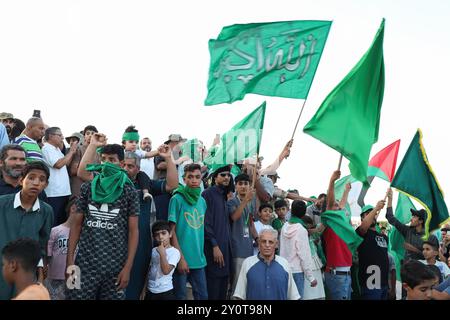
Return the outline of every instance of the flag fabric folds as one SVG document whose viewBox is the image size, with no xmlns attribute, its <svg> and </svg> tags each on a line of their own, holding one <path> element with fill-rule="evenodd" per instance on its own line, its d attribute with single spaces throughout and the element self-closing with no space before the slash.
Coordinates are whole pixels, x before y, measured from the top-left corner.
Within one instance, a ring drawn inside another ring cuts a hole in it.
<svg viewBox="0 0 450 320">
<path fill-rule="evenodd" d="M 363 240 L 356 232 L 351 225 L 349 220 L 344 211 L 336 211 L 328 210 L 321 214 L 321 221 L 325 226 L 329 227 L 346 243 L 353 255 Z"/>
<path fill-rule="evenodd" d="M 331 21 L 288 21 L 264 23 L 240 24 L 224 27 L 218 37 L 209 41 L 209 49 L 211 58 L 208 85 L 208 94 L 204 105 L 213 105 L 223 103 L 231 103 L 238 100 L 242 100 L 247 93 L 290 98 L 306 99 L 323 51 L 331 25 Z"/>
<path fill-rule="evenodd" d="M 393 187 L 419 202 L 427 212 L 427 219 L 425 225 L 425 237 L 428 238 L 430 232 L 438 228 L 442 224 L 449 220 L 449 213 L 443 197 L 443 193 L 434 174 L 426 154 L 422 141 L 422 131 L 418 129 L 396 173 L 391 185 Z"/>
<path fill-rule="evenodd" d="M 384 18 L 371 46 L 361 59 L 345 78 L 338 84 L 326 98 L 313 117 L 304 128 L 304 132 L 326 144 L 340 153 L 350 161 L 349 166 L 352 176 L 368 186 L 367 174 L 368 162 L 372 145 L 378 140 L 379 122 L 384 91 L 384 65 L 383 52 Z"/>
<path fill-rule="evenodd" d="M 204 159 L 204 163 L 208 166 L 211 171 L 215 171 L 216 169 L 227 165 L 236 163 L 259 153 L 264 123 L 266 106 L 266 102 L 263 102 L 262 104 L 233 127 L 229 131 L 222 135 L 220 143 L 215 149 L 213 155 L 211 154 Z"/>
</svg>

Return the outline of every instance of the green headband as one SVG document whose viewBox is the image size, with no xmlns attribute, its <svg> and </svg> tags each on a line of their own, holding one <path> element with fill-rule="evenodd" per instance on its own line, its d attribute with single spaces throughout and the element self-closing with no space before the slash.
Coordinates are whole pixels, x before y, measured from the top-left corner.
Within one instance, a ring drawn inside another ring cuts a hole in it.
<svg viewBox="0 0 450 320">
<path fill-rule="evenodd" d="M 139 141 L 140 139 L 138 132 L 125 132 L 122 137 L 122 140 L 125 141 Z"/>
</svg>

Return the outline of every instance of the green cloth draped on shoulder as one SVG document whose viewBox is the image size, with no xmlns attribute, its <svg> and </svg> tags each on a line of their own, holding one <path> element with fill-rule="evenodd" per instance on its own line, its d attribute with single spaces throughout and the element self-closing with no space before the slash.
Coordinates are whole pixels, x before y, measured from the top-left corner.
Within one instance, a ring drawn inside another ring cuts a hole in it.
<svg viewBox="0 0 450 320">
<path fill-rule="evenodd" d="M 289 223 L 293 224 L 298 223 L 300 223 L 306 230 L 307 228 L 306 223 L 301 219 L 297 217 L 293 216 L 292 215 L 289 221 Z"/>
<path fill-rule="evenodd" d="M 334 211 L 328 210 L 321 214 L 321 222 L 326 226 L 331 228 L 348 246 L 353 255 L 360 243 L 364 240 L 358 235 L 349 222 L 348 218 L 346 216 L 344 211 Z"/>
<path fill-rule="evenodd" d="M 195 205 L 197 203 L 201 193 L 201 189 L 200 187 L 196 188 L 191 188 L 187 186 L 179 185 L 179 187 L 173 191 L 173 195 L 174 194 L 178 193 L 182 195 L 187 202 L 191 205 Z"/>
<path fill-rule="evenodd" d="M 127 172 L 118 166 L 107 162 L 103 164 L 89 164 L 86 169 L 88 171 L 95 171 L 99 173 L 99 174 L 95 176 L 91 184 L 92 196 L 92 200 L 98 203 L 112 203 L 116 201 L 121 195 L 123 191 L 124 185 L 127 183 L 133 185 L 132 181 L 128 177 Z"/>
</svg>

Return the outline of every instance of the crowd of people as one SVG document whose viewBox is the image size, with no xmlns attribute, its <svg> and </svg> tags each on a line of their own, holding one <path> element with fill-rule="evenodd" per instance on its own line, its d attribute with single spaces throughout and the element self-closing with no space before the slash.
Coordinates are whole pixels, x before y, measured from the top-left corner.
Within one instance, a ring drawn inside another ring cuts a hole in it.
<svg viewBox="0 0 450 320">
<path fill-rule="evenodd" d="M 402 224 L 393 214 L 391 188 L 387 192 L 387 201 L 381 200 L 374 206 L 368 205 L 362 208 L 361 222 L 355 231 L 345 210 L 350 184 L 340 199 L 335 199 L 335 183 L 340 177 L 340 171 L 334 171 L 322 194 L 309 197 L 302 196 L 294 189 L 286 191 L 277 187 L 278 169 L 291 152 L 293 141 L 289 140 L 271 165 L 262 167 L 262 157 L 211 167 L 184 152 L 182 147 L 186 140 L 179 134 L 170 134 L 169 139 L 154 150 L 150 137 L 141 138 L 135 126 L 125 128 L 120 144 L 109 144 L 106 136 L 91 124 L 65 138 L 60 127 L 48 127 L 41 117 L 31 117 L 25 124 L 4 111 L 0 116 L 0 249 L 2 257 L 2 273 L 0 277 L 0 299 L 102 300 L 184 300 L 190 298 L 197 300 L 222 300 L 231 299 L 254 300 L 349 300 L 353 299 L 374 300 L 446 300 L 450 299 L 450 224 L 441 229 L 441 239 L 433 235 L 424 240 L 427 211 L 411 209 L 412 218 L 408 225 Z M 397 230 L 404 238 L 404 258 L 401 263 L 401 279 L 397 279 L 396 265 L 389 251 L 388 236 L 378 228 L 377 217 L 385 207 L 390 230 Z M 209 152 L 200 141 L 195 150 L 206 156 Z M 396 281 L 402 282 L 402 294 L 397 296 Z M 351 237 L 361 239 L 354 246 Z"/>
</svg>

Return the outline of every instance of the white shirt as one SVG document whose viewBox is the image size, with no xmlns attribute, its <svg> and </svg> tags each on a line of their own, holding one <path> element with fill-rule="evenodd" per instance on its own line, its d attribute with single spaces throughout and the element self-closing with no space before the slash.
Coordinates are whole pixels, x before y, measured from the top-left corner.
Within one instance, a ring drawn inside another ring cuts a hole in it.
<svg viewBox="0 0 450 320">
<path fill-rule="evenodd" d="M 435 261 L 435 266 L 438 267 L 442 275 L 444 281 L 450 274 L 450 268 L 444 262 L 440 261 Z M 425 260 L 418 260 L 424 264 L 428 265 L 427 261 Z"/>
<path fill-rule="evenodd" d="M 55 163 L 60 159 L 64 158 L 64 155 L 59 148 L 47 143 L 45 143 L 42 149 L 43 158 L 45 162 L 49 168 L 50 172 L 49 183 L 45 191 L 48 197 L 58 197 L 71 195 L 70 181 L 66 165 L 61 168 L 59 169 L 54 168 Z"/>
<path fill-rule="evenodd" d="M 156 248 L 152 248 L 151 265 L 148 283 L 148 287 L 149 291 L 156 294 L 165 292 L 169 291 L 173 289 L 172 276 L 178 263 L 180 259 L 180 254 L 179 250 L 173 247 L 171 247 L 166 249 L 166 256 L 168 263 L 174 267 L 170 273 L 166 275 L 163 275 L 160 263 L 160 257 L 159 253 Z"/>
<path fill-rule="evenodd" d="M 140 168 L 140 170 L 144 172 L 148 175 L 150 179 L 153 179 L 154 173 L 154 158 L 144 158 L 146 159 L 141 159 Z"/>
</svg>

